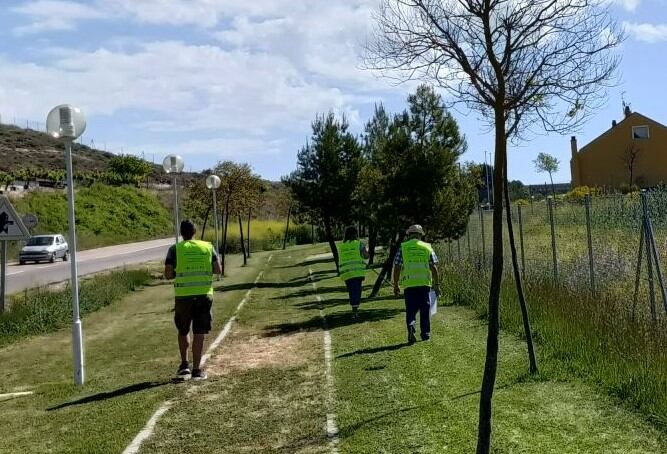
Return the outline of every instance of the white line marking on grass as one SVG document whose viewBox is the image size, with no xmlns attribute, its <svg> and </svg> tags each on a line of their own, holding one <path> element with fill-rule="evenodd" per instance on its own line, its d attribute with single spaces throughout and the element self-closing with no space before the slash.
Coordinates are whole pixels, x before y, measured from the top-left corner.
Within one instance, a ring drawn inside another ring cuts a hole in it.
<svg viewBox="0 0 667 454">
<path fill-rule="evenodd" d="M 174 402 L 169 401 L 165 401 L 152 416 L 139 434 L 135 438 L 128 447 L 124 450 L 122 454 L 136 454 L 139 450 L 143 442 L 152 436 L 156 425 L 159 420 L 169 409 Z M 239 312 L 246 303 L 251 295 L 252 289 L 249 289 L 246 293 L 241 301 L 238 305 L 234 313 L 225 325 L 214 341 L 209 347 L 200 362 L 200 366 L 203 367 L 213 352 L 222 342 L 231 330 L 232 324 L 237 318 Z M 259 281 L 263 274 L 262 270 L 258 275 L 254 282 L 255 286 Z M 194 388 L 190 388 L 188 391 L 189 394 Z"/>
<path fill-rule="evenodd" d="M 143 442 L 147 440 L 152 434 L 158 421 L 162 416 L 173 404 L 171 401 L 165 401 L 160 407 L 152 416 L 144 428 L 139 433 L 127 448 L 123 452 L 122 454 L 136 454 L 139 450 Z"/>
<path fill-rule="evenodd" d="M 0 394 L 0 401 L 2 401 L 9 400 L 14 398 L 28 396 L 28 395 L 32 395 L 34 393 L 31 391 L 25 391 L 23 392 L 16 392 L 10 393 Z"/>
<path fill-rule="evenodd" d="M 335 398 L 334 397 L 334 379 L 332 369 L 332 343 L 331 336 L 324 311 L 320 308 L 319 312 L 323 322 L 324 349 L 325 365 L 326 395 L 326 408 L 327 412 L 326 419 L 326 434 L 329 441 L 332 454 L 338 454 L 339 432 L 336 423 L 336 415 L 333 411 Z M 313 280 L 312 269 L 309 267 L 309 275 L 313 289 L 317 293 L 317 288 L 316 284 Z M 318 303 L 322 303 L 321 297 L 316 294 L 316 299 Z"/>
</svg>

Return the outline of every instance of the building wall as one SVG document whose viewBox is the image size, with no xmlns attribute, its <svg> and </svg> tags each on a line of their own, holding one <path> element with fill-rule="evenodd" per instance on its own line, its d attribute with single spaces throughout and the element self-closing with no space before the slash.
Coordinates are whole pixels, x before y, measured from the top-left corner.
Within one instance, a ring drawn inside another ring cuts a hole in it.
<svg viewBox="0 0 667 454">
<path fill-rule="evenodd" d="M 571 167 L 573 186 L 614 187 L 630 183 L 630 173 L 624 160 L 628 157 L 628 149 L 634 145 L 639 151 L 634 165 L 633 178 L 633 183 L 643 187 L 654 186 L 667 182 L 667 128 L 652 120 L 638 113 L 634 113 L 572 156 Z M 648 126 L 650 139 L 633 139 L 632 126 Z"/>
</svg>

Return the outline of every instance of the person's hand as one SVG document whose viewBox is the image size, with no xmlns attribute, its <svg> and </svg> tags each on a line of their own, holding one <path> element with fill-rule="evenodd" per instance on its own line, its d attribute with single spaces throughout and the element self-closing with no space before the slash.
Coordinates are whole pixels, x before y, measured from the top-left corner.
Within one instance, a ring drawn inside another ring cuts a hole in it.
<svg viewBox="0 0 667 454">
<path fill-rule="evenodd" d="M 434 290 L 437 297 L 440 297 L 441 295 L 441 291 L 439 287 L 440 286 L 436 287 L 435 286 Z"/>
<path fill-rule="evenodd" d="M 396 296 L 400 296 L 400 290 L 399 286 L 395 285 L 393 289 L 395 297 Z"/>
</svg>

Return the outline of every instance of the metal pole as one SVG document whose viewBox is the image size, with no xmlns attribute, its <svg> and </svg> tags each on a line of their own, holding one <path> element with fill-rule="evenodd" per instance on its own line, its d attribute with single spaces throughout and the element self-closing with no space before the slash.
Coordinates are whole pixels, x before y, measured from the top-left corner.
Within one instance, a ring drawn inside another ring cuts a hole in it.
<svg viewBox="0 0 667 454">
<path fill-rule="evenodd" d="M 549 195 L 548 202 L 548 207 L 550 222 L 551 231 L 552 247 L 553 272 L 554 274 L 554 283 L 557 284 L 558 282 L 558 270 L 557 255 L 556 244 L 555 227 L 554 210 L 553 206 L 554 202 L 553 198 Z"/>
<path fill-rule="evenodd" d="M 470 259 L 471 253 L 471 248 L 470 231 L 470 227 L 468 224 L 466 232 L 467 243 L 468 255 L 468 259 Z"/>
<path fill-rule="evenodd" d="M 480 216 L 481 233 L 482 253 L 482 258 L 484 265 L 485 268 L 486 266 L 486 257 L 485 238 L 484 217 L 482 207 L 480 206 L 479 214 Z"/>
<path fill-rule="evenodd" d="M 214 224 L 215 236 L 216 254 L 219 254 L 220 249 L 219 244 L 219 229 L 218 220 L 217 201 L 217 197 L 216 190 L 215 187 L 212 191 L 213 195 L 214 215 Z"/>
<path fill-rule="evenodd" d="M 649 288 L 649 301 L 652 319 L 653 321 L 657 321 L 657 317 L 655 303 L 655 289 L 653 271 L 652 256 L 650 234 L 648 227 L 648 217 L 647 206 L 645 198 L 646 196 L 644 190 L 641 195 L 642 202 L 643 220 L 642 227 L 643 225 L 647 260 L 647 268 Z"/>
<path fill-rule="evenodd" d="M 487 156 L 487 152 L 485 149 L 485 174 L 486 178 L 487 198 L 487 203 L 489 204 L 489 208 L 491 203 L 490 200 L 490 187 L 488 171 L 489 169 L 487 163 L 486 154 Z"/>
<path fill-rule="evenodd" d="M 594 259 L 592 239 L 591 212 L 591 194 L 586 195 L 584 200 L 585 202 L 586 222 L 587 228 L 587 239 L 588 247 L 589 263 L 590 287 L 592 295 L 596 294 L 595 276 L 594 263 Z"/>
<path fill-rule="evenodd" d="M 642 203 L 646 205 L 647 227 L 648 231 L 648 235 L 647 239 L 650 243 L 653 254 L 653 258 L 655 262 L 655 267 L 661 292 L 661 295 L 666 313 L 667 313 L 667 292 L 665 288 L 664 276 L 663 276 L 660 259 L 655 239 L 655 236 L 648 206 L 648 202 L 646 194 L 642 193 Z"/>
<path fill-rule="evenodd" d="M 177 177 L 175 173 L 173 177 L 174 199 L 174 207 L 175 229 L 175 242 L 178 243 L 179 239 L 179 213 L 178 200 Z"/>
<path fill-rule="evenodd" d="M 525 280 L 525 259 L 524 238 L 523 225 L 522 214 L 522 210 L 521 205 L 517 205 L 517 209 L 519 228 L 520 247 L 521 257 L 522 275 Z"/>
<path fill-rule="evenodd" d="M 642 227 L 640 230 L 640 237 L 638 257 L 637 265 L 636 270 L 636 276 L 634 294 L 633 301 L 632 316 L 633 322 L 635 319 L 635 314 L 639 293 L 640 280 L 641 272 L 641 265 L 643 257 L 644 243 L 644 227 L 642 221 Z"/>
<path fill-rule="evenodd" d="M 1 246 L 0 257 L 1 262 L 0 267 L 0 313 L 3 313 L 5 310 L 6 286 L 6 278 L 7 256 L 7 241 L 0 241 Z"/>
<path fill-rule="evenodd" d="M 72 159 L 71 153 L 72 141 L 65 141 L 65 152 L 68 183 L 67 187 L 68 201 L 69 234 L 68 243 L 70 257 L 71 275 L 71 283 L 73 314 L 72 323 L 72 334 L 73 362 L 75 382 L 77 385 L 81 385 L 85 382 L 84 363 L 84 358 L 82 334 L 82 324 L 80 319 L 79 302 L 79 292 L 77 262 L 76 227 L 75 226 L 75 206 L 73 182 Z"/>
</svg>

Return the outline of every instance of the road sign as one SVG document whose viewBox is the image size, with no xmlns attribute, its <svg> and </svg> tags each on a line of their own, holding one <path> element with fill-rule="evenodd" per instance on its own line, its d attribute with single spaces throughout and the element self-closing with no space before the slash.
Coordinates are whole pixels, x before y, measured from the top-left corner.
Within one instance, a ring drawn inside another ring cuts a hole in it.
<svg viewBox="0 0 667 454">
<path fill-rule="evenodd" d="M 24 225 L 30 230 L 32 230 L 38 223 L 38 218 L 35 214 L 29 213 L 24 216 L 22 220 L 23 220 Z"/>
<path fill-rule="evenodd" d="M 25 240 L 31 236 L 29 231 L 7 198 L 0 196 L 0 241 L 21 240 Z"/>
</svg>

